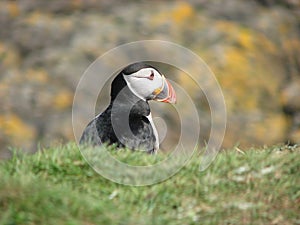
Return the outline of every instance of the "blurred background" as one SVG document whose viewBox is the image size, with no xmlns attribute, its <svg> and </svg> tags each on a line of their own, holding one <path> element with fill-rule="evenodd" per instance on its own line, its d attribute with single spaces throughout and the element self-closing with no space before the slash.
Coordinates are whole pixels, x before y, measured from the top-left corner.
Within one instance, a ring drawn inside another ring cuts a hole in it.
<svg viewBox="0 0 300 225">
<path fill-rule="evenodd" d="M 1 0 L 0 6 L 0 159 L 9 157 L 9 147 L 17 147 L 31 153 L 41 146 L 47 146 L 74 140 L 71 117 L 73 95 L 78 82 L 84 71 L 96 58 L 112 48 L 128 42 L 149 39 L 172 41 L 190 49 L 202 57 L 214 72 L 221 86 L 226 102 L 228 117 L 226 134 L 223 144 L 224 149 L 236 145 L 243 147 L 281 143 L 300 144 L 300 2 L 296 0 L 210 0 L 173 1 L 69 0 L 31 0 L 9 1 Z M 190 95 L 201 98 L 190 80 L 178 74 L 177 81 L 189 90 Z M 203 134 L 203 141 L 209 133 L 208 128 Z M 83 106 L 88 103 L 88 98 L 82 100 Z"/>
</svg>

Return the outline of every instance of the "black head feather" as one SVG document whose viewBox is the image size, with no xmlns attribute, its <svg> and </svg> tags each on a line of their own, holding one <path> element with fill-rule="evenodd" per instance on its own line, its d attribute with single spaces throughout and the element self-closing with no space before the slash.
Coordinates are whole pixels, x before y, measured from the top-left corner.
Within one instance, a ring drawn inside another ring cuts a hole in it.
<svg viewBox="0 0 300 225">
<path fill-rule="evenodd" d="M 138 71 L 144 68 L 152 68 L 158 71 L 156 68 L 151 65 L 144 62 L 136 62 L 138 63 L 134 63 L 129 65 L 123 69 L 121 73 L 123 73 L 125 75 L 129 75 Z"/>
<path fill-rule="evenodd" d="M 125 75 L 129 75 L 138 71 L 144 68 L 152 68 L 158 71 L 155 67 L 151 66 L 151 65 L 144 62 L 136 62 L 138 63 L 134 63 L 127 66 L 119 73 L 113 81 L 111 87 L 111 99 L 114 100 L 118 94 L 127 84 L 123 77 L 123 73 Z"/>
</svg>

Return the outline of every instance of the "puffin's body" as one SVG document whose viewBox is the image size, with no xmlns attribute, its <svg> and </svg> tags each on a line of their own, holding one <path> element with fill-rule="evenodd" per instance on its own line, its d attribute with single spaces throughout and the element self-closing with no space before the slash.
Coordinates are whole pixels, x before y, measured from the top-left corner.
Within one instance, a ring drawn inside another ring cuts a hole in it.
<svg viewBox="0 0 300 225">
<path fill-rule="evenodd" d="M 155 100 L 164 102 L 175 103 L 176 99 L 175 91 L 171 85 L 157 69 L 150 65 L 140 62 L 129 65 L 124 68 L 116 77 L 112 82 L 111 91 L 111 102 L 104 112 L 95 117 L 87 126 L 84 131 L 80 140 L 80 144 L 100 145 L 104 143 L 111 144 L 115 144 L 120 147 L 126 147 L 133 150 L 143 150 L 153 154 L 158 150 L 159 146 L 158 134 L 151 117 L 150 107 L 148 103 L 149 100 Z"/>
</svg>

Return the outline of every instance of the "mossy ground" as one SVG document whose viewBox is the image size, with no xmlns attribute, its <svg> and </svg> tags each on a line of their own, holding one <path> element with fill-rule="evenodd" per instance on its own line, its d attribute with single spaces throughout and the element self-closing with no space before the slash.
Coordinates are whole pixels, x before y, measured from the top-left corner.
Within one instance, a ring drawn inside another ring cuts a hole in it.
<svg viewBox="0 0 300 225">
<path fill-rule="evenodd" d="M 299 210 L 300 194 L 300 147 L 277 146 L 258 149 L 249 149 L 242 152 L 234 149 L 221 152 L 209 168 L 203 172 L 199 172 L 199 158 L 195 157 L 174 176 L 164 182 L 155 185 L 139 187 L 127 186 L 114 183 L 102 177 L 95 172 L 82 157 L 76 145 L 71 143 L 63 146 L 46 149 L 32 155 L 14 154 L 13 158 L 0 163 L 0 224 L 83 224 L 87 225 L 96 224 L 258 224 L 300 224 Z M 120 151 L 115 155 L 130 163 L 137 164 L 152 156 L 145 154 L 130 154 L 126 151 Z"/>
</svg>

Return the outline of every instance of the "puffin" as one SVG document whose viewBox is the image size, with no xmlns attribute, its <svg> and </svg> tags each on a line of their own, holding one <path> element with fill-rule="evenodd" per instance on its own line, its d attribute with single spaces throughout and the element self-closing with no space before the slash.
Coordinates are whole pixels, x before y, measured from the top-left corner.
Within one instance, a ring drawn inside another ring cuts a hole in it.
<svg viewBox="0 0 300 225">
<path fill-rule="evenodd" d="M 149 104 L 148 102 L 152 100 L 160 102 L 176 104 L 176 94 L 174 88 L 161 72 L 153 66 L 145 62 L 137 62 L 127 66 L 120 71 L 111 83 L 110 103 L 106 109 L 95 117 L 85 128 L 79 142 L 80 145 L 99 146 L 105 144 L 110 145 L 114 145 L 120 148 L 127 148 L 133 150 L 145 151 L 149 153 L 157 153 L 159 146 L 159 140 L 158 133 L 153 121 Z"/>
</svg>

